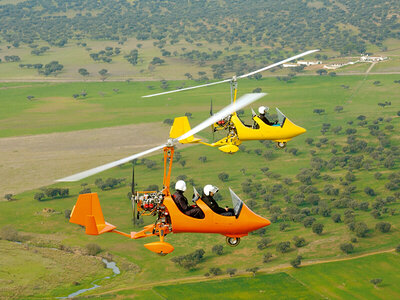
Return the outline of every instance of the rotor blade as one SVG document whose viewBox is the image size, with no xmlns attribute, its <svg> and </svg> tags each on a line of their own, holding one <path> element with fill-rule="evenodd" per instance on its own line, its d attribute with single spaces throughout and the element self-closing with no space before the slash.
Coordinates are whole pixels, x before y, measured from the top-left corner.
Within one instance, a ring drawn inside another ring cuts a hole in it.
<svg viewBox="0 0 400 300">
<path fill-rule="evenodd" d="M 235 78 L 245 78 L 247 77 L 263 71 L 267 70 L 285 63 L 296 59 L 315 52 L 319 51 L 319 49 L 314 49 L 316 50 L 310 50 L 292 57 L 286 59 L 268 66 L 252 72 L 250 73 L 238 76 Z M 142 98 L 144 98 L 156 96 L 173 93 L 188 90 L 209 86 L 232 81 L 232 78 L 228 79 L 226 79 L 221 81 L 210 83 L 202 85 L 184 88 L 155 94 L 142 96 Z"/>
<path fill-rule="evenodd" d="M 161 149 L 165 147 L 166 146 L 165 144 L 147 150 L 116 161 L 100 166 L 96 167 L 92 169 L 75 174 L 61 179 L 55 180 L 58 182 L 70 182 L 77 181 L 82 179 L 93 175 L 109 169 L 119 165 L 123 164 L 140 157 L 153 152 Z"/>
<path fill-rule="evenodd" d="M 247 77 L 263 71 L 267 70 L 285 63 L 296 59 L 312 53 L 319 51 L 319 49 L 314 49 L 316 50 L 310 50 L 292 57 L 286 59 L 268 66 L 260 69 L 243 75 L 237 76 L 238 80 L 240 78 L 245 78 Z"/>
<path fill-rule="evenodd" d="M 182 91 L 194 89 L 202 87 L 210 86 L 226 82 L 230 82 L 232 80 L 230 79 L 226 79 L 226 80 L 210 83 L 202 85 L 190 87 L 184 88 L 181 89 L 164 92 L 159 93 L 155 94 L 142 96 L 142 98 L 146 98 L 156 96 L 173 93 L 177 92 L 181 92 Z"/>
<path fill-rule="evenodd" d="M 227 106 L 206 120 L 187 132 L 181 136 L 177 138 L 178 141 L 183 140 L 187 138 L 204 129 L 214 123 L 222 119 L 236 111 L 256 101 L 262 97 L 266 95 L 266 93 L 252 93 L 244 95 L 235 102 Z"/>
</svg>

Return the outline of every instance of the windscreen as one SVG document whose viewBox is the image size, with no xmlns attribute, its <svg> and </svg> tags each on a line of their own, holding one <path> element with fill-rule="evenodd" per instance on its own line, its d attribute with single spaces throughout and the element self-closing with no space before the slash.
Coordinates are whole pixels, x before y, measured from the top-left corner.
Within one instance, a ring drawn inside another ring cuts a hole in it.
<svg viewBox="0 0 400 300">
<path fill-rule="evenodd" d="M 232 199 L 233 207 L 236 218 L 238 217 L 241 211 L 243 204 L 242 200 L 233 192 L 231 188 L 229 188 L 230 194 Z"/>
<path fill-rule="evenodd" d="M 286 118 L 286 117 L 277 107 L 276 109 L 278 117 L 278 121 L 281 126 L 282 126 L 284 121 Z"/>
</svg>

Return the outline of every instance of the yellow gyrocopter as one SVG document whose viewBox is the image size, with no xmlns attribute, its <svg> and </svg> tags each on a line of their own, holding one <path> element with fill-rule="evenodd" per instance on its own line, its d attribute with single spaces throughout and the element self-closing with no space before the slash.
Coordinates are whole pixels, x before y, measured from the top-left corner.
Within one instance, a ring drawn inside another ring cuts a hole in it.
<svg viewBox="0 0 400 300">
<path fill-rule="evenodd" d="M 266 124 L 252 109 L 253 121 L 253 125 L 247 125 L 240 119 L 236 111 L 211 125 L 213 132 L 225 130 L 227 133 L 226 137 L 212 143 L 207 143 L 198 138 L 193 137 L 178 141 L 183 144 L 192 143 L 198 143 L 217 148 L 223 152 L 233 154 L 239 150 L 239 146 L 243 141 L 258 140 L 271 140 L 277 142 L 278 148 L 284 148 L 289 140 L 307 131 L 303 128 L 292 123 L 278 108 L 276 108 L 278 120 L 275 124 L 271 125 Z M 242 75 L 216 82 L 170 91 L 149 95 L 143 96 L 144 98 L 168 94 L 203 87 L 229 82 L 231 90 L 231 103 L 235 103 L 237 95 L 237 79 L 242 79 L 272 68 L 320 50 L 317 49 L 308 51 L 286 59 L 255 71 Z M 187 116 L 175 118 L 170 133 L 170 138 L 174 139 L 191 130 Z M 210 113 L 212 116 L 212 108 Z"/>
</svg>

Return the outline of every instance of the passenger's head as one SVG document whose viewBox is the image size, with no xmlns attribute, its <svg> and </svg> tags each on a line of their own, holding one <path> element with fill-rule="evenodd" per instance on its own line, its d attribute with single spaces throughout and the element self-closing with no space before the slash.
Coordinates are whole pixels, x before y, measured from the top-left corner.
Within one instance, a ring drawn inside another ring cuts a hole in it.
<svg viewBox="0 0 400 300">
<path fill-rule="evenodd" d="M 186 183 L 182 180 L 180 180 L 176 182 L 175 187 L 176 190 L 179 191 L 185 192 L 186 190 Z"/>
<path fill-rule="evenodd" d="M 220 190 L 217 187 L 209 184 L 209 185 L 204 186 L 204 187 L 203 191 L 206 196 L 213 196 Z"/>
<path fill-rule="evenodd" d="M 266 114 L 264 113 L 268 112 L 269 108 L 270 107 L 260 106 L 258 109 L 259 113 L 262 114 Z"/>
</svg>

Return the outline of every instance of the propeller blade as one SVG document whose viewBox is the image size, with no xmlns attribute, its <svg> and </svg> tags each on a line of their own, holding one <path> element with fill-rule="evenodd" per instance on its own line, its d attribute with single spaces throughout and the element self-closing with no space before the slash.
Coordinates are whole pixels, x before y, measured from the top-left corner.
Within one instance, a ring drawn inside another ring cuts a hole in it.
<svg viewBox="0 0 400 300">
<path fill-rule="evenodd" d="M 214 144 L 214 122 L 211 126 L 212 136 L 212 141 Z M 210 100 L 210 116 L 214 115 L 213 114 L 212 101 L 212 97 Z"/>
<path fill-rule="evenodd" d="M 294 56 L 273 64 L 257 70 L 243 75 L 237 76 L 235 77 L 238 79 L 245 78 L 247 77 L 263 71 L 267 70 L 285 63 L 299 58 L 315 52 L 319 51 L 319 49 L 313 49 L 315 50 L 310 50 Z M 209 86 L 232 81 L 232 78 L 231 78 L 220 81 L 206 84 L 202 85 L 184 88 L 155 94 L 142 96 L 142 98 L 146 98 L 156 96 L 168 94 L 178 92 L 194 89 Z"/>
<path fill-rule="evenodd" d="M 136 225 L 136 209 L 135 192 L 135 178 L 134 173 L 135 175 L 134 168 L 134 163 L 132 166 L 132 179 L 131 192 L 132 194 L 131 199 L 133 211 L 133 221 L 135 227 Z"/>
<path fill-rule="evenodd" d="M 218 121 L 222 119 L 236 111 L 256 101 L 266 95 L 266 93 L 251 93 L 244 95 L 235 102 L 227 106 L 206 120 L 187 132 L 181 136 L 176 139 L 179 141 L 183 140 L 193 135 L 209 126 Z"/>
<path fill-rule="evenodd" d="M 231 79 L 227 79 L 225 80 L 224 80 L 216 82 L 206 84 L 197 86 L 189 87 L 176 90 L 175 90 L 164 92 L 159 93 L 155 94 L 142 96 L 142 98 L 147 98 L 155 96 L 163 95 L 172 93 L 184 91 L 194 89 L 203 87 L 210 86 L 222 83 L 229 82 L 231 81 Z"/>
<path fill-rule="evenodd" d="M 243 75 L 237 76 L 238 80 L 240 78 L 245 78 L 260 72 L 267 70 L 285 63 L 299 58 L 315 52 L 319 51 L 319 49 L 314 49 L 316 50 L 310 50 L 292 57 L 286 59 L 268 66 L 257 70 Z"/>
<path fill-rule="evenodd" d="M 153 152 L 161 149 L 165 147 L 167 145 L 165 144 L 147 150 L 119 160 L 105 164 L 106 165 L 99 166 L 92 169 L 75 174 L 61 179 L 55 180 L 58 182 L 70 182 L 77 181 L 82 179 L 96 174 L 114 167 L 125 163 Z"/>
</svg>

